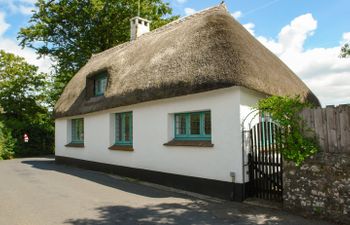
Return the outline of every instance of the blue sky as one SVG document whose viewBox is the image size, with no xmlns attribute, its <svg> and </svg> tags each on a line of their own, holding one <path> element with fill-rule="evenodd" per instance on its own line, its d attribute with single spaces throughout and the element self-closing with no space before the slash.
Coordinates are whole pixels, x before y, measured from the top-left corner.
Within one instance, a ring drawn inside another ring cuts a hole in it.
<svg viewBox="0 0 350 225">
<path fill-rule="evenodd" d="M 269 0 L 229 0 L 225 2 L 230 12 L 240 11 L 243 15 L 238 19 L 242 23 L 254 23 L 256 28 L 255 29 L 255 34 L 269 37 L 273 37 L 277 36 L 281 28 L 297 16 L 308 13 L 311 13 L 318 22 L 318 28 L 313 37 L 309 38 L 305 45 L 306 48 L 322 47 L 330 47 L 338 45 L 343 33 L 350 31 L 350 13 L 349 0 Z M 191 8 L 197 10 L 203 9 L 220 3 L 222 1 L 216 0 L 172 0 L 171 3 L 174 9 L 174 13 L 181 15 L 185 15 L 185 8 Z"/>
<path fill-rule="evenodd" d="M 230 0 L 225 2 L 230 13 L 257 39 L 285 62 L 311 89 L 319 98 L 323 105 L 331 104 L 350 103 L 350 59 L 342 59 L 338 57 L 341 45 L 346 42 L 350 42 L 350 13 L 349 0 Z M 49 59 L 38 59 L 33 50 L 26 48 L 21 50 L 16 39 L 17 33 L 21 27 L 27 24 L 36 0 L 0 0 L 0 48 L 24 57 L 31 63 L 39 66 L 41 71 L 48 71 L 51 63 Z M 217 0 L 168 0 L 176 15 L 185 16 L 218 4 L 222 1 Z"/>
</svg>

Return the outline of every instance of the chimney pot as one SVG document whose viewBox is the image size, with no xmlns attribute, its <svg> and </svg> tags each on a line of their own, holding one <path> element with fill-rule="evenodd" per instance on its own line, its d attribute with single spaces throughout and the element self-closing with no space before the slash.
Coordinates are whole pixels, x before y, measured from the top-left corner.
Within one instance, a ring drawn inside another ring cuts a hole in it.
<svg viewBox="0 0 350 225">
<path fill-rule="evenodd" d="M 130 34 L 131 40 L 135 40 L 142 35 L 149 32 L 150 30 L 150 25 L 151 21 L 149 21 L 140 17 L 136 16 L 138 17 L 132 17 L 134 18 L 130 19 L 131 32 Z"/>
</svg>

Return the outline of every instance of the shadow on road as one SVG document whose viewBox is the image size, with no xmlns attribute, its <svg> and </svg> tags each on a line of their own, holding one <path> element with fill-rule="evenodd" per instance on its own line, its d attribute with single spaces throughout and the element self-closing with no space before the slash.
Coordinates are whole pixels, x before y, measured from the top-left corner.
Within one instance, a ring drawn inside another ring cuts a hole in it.
<svg viewBox="0 0 350 225">
<path fill-rule="evenodd" d="M 196 203 L 188 203 L 186 204 L 162 204 L 147 206 L 140 208 L 136 208 L 125 206 L 112 206 L 100 207 L 95 209 L 101 216 L 97 219 L 89 219 L 85 218 L 81 219 L 70 219 L 65 221 L 66 224 L 77 225 L 110 225 L 114 224 L 131 225 L 146 225 L 163 224 L 200 225 L 204 224 L 221 225 L 226 225 L 230 224 L 239 225 L 268 224 L 280 225 L 283 224 L 298 224 L 296 223 L 286 223 L 274 216 L 259 218 L 252 216 L 240 214 L 221 216 L 223 215 L 218 216 L 212 213 L 209 206 L 204 203 L 200 204 Z"/>
<path fill-rule="evenodd" d="M 148 197 L 157 198 L 161 198 L 176 197 L 174 193 L 158 190 L 151 187 L 145 186 L 140 184 L 136 182 L 130 182 L 122 178 L 114 177 L 104 173 L 88 170 L 78 168 L 66 165 L 56 164 L 54 158 L 48 157 L 38 160 L 34 159 L 28 160 L 23 160 L 22 163 L 30 165 L 35 168 L 43 170 L 47 170 L 54 171 L 75 176 L 84 179 L 95 182 L 99 184 L 118 189 L 127 192 Z"/>
<path fill-rule="evenodd" d="M 150 205 L 142 207 L 118 206 L 107 206 L 95 208 L 95 210 L 99 215 L 98 219 L 80 218 L 82 219 L 70 219 L 65 221 L 65 224 L 78 225 L 113 225 L 117 224 L 124 225 L 150 225 L 154 224 L 171 225 L 175 224 L 188 225 L 249 225 L 322 225 L 332 225 L 323 221 L 307 220 L 301 217 L 291 215 L 282 211 L 270 209 L 253 207 L 245 204 L 228 202 L 224 204 L 217 204 L 200 201 L 194 201 L 190 203 L 179 203 Z"/>
<path fill-rule="evenodd" d="M 66 219 L 63 223 L 74 225 L 108 225 L 112 224 L 129 225 L 140 225 L 163 224 L 169 225 L 174 224 L 189 225 L 195 224 L 202 225 L 226 225 L 230 224 L 239 225 L 251 225 L 255 224 L 270 225 L 330 225 L 329 223 L 321 221 L 307 220 L 297 216 L 292 215 L 280 210 L 259 207 L 241 203 L 224 201 L 223 203 L 215 203 L 194 199 L 175 193 L 164 191 L 138 183 L 119 178 L 114 178 L 107 174 L 93 171 L 85 170 L 70 166 L 55 164 L 54 158 L 44 158 L 42 159 L 24 159 L 21 163 L 29 165 L 36 169 L 58 172 L 71 175 L 130 193 L 153 198 L 164 198 L 177 197 L 189 199 L 189 201 L 170 203 L 161 203 L 157 202 L 149 205 L 143 205 L 141 201 L 138 206 L 114 205 L 104 205 L 91 209 L 96 212 L 96 218 L 79 218 L 78 214 L 74 218 Z"/>
<path fill-rule="evenodd" d="M 161 224 L 184 224 L 182 225 L 191 224 L 217 224 L 218 220 L 210 217 L 210 213 L 205 210 L 199 208 L 195 209 L 191 208 L 192 205 L 180 204 L 159 204 L 157 205 L 148 206 L 140 208 L 134 208 L 126 206 L 111 206 L 101 207 L 96 209 L 100 216 L 100 219 L 72 219 L 65 221 L 66 224 L 79 225 L 108 225 L 113 224 L 134 225 L 138 224 L 142 225 Z M 230 224 L 222 221 L 218 224 Z"/>
</svg>

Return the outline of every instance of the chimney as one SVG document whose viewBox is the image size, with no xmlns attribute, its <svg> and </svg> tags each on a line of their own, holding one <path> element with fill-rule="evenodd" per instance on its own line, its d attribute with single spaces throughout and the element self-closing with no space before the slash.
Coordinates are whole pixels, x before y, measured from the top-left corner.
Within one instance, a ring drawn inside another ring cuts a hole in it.
<svg viewBox="0 0 350 225">
<path fill-rule="evenodd" d="M 149 21 L 138 16 L 136 17 L 132 17 L 134 18 L 130 19 L 131 31 L 130 37 L 131 35 L 131 41 L 136 39 L 145 33 L 149 32 L 150 30 L 150 22 L 152 21 Z"/>
</svg>

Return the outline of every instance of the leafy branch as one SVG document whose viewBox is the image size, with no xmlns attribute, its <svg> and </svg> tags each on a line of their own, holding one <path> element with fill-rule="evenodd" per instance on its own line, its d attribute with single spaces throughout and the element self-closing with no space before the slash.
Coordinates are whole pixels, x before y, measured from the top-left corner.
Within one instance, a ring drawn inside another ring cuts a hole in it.
<svg viewBox="0 0 350 225">
<path fill-rule="evenodd" d="M 299 96 L 293 98 L 289 97 L 273 96 L 268 98 L 260 100 L 256 108 L 262 112 L 269 114 L 273 120 L 281 126 L 283 131 L 281 137 L 276 140 L 277 144 L 283 147 L 281 152 L 284 158 L 289 161 L 293 161 L 299 167 L 305 159 L 315 154 L 318 150 L 318 146 L 316 142 L 315 138 L 307 137 L 305 136 L 303 131 L 305 126 L 305 121 L 301 118 L 300 113 L 304 108 L 312 107 L 312 105 L 308 103 L 301 101 Z"/>
<path fill-rule="evenodd" d="M 349 43 L 346 43 L 341 49 L 340 57 L 345 58 L 350 56 L 350 47 Z"/>
</svg>

